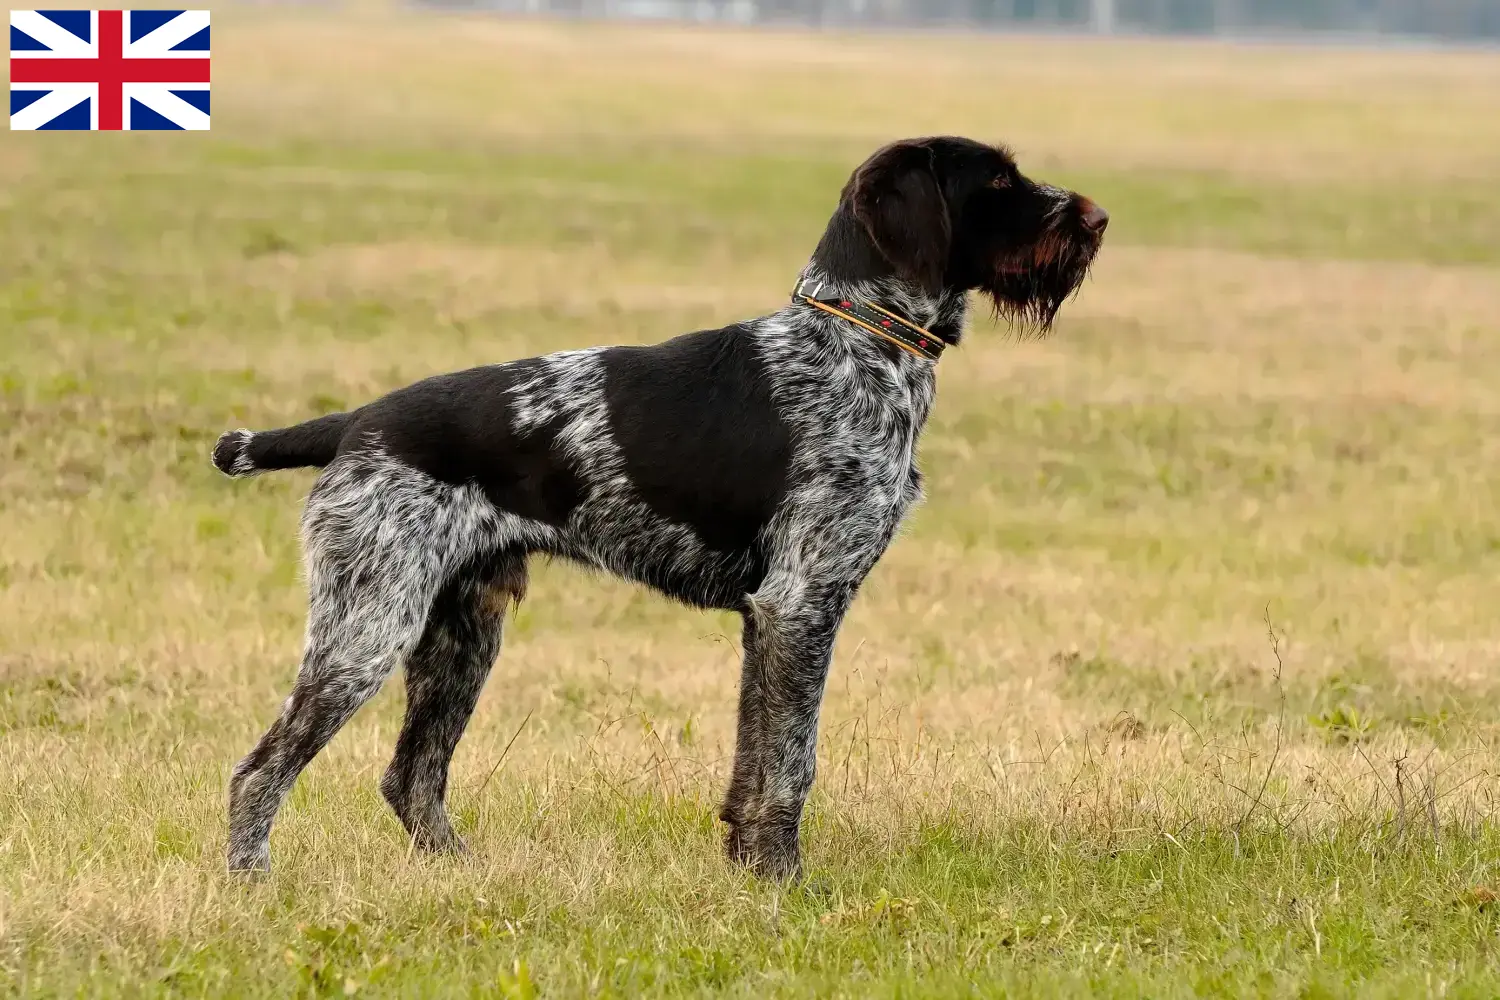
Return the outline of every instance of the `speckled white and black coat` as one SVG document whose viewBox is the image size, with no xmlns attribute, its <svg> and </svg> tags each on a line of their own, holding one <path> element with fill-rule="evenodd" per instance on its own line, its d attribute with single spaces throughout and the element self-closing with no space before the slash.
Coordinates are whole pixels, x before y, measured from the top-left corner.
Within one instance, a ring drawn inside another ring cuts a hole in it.
<svg viewBox="0 0 1500 1000">
<path fill-rule="evenodd" d="M 444 805 L 448 765 L 499 648 L 505 608 L 524 593 L 528 557 L 542 552 L 605 570 L 697 607 L 738 610 L 746 622 L 736 755 L 724 811 L 730 855 L 776 877 L 797 871 L 799 818 L 813 779 L 818 714 L 835 636 L 850 601 L 921 494 L 916 445 L 935 398 L 935 363 L 802 301 L 757 319 L 644 347 L 605 347 L 565 352 L 431 377 L 352 411 L 271 432 L 231 431 L 216 445 L 215 464 L 233 476 L 295 466 L 324 466 L 303 511 L 303 536 L 310 602 L 304 663 L 279 718 L 235 771 L 231 782 L 229 864 L 235 871 L 269 868 L 269 833 L 277 809 L 303 767 L 398 667 L 406 667 L 407 717 L 381 790 L 420 847 L 458 848 Z M 997 274 L 998 260 L 1035 262 L 1031 248 L 1057 242 L 1063 204 L 1103 214 L 1084 198 L 1025 182 L 1003 151 L 973 143 L 955 148 L 946 167 L 934 144 L 967 142 L 947 138 L 885 148 L 857 171 L 806 272 L 838 295 L 881 304 L 953 343 L 963 330 L 968 288 L 995 283 L 968 279 L 951 255 L 965 237 L 964 183 L 1030 185 L 1038 223 L 1030 240 L 983 246 L 970 270 Z M 1086 240 L 1094 228 L 1068 218 L 1066 234 Z M 1024 279 L 1063 295 L 1062 277 Z M 1060 268 L 1067 255 L 1048 245 L 1043 265 Z M 947 240 L 938 271 L 931 260 L 933 240 Z M 1008 303 L 1018 312 L 1038 307 L 1016 294 Z"/>
</svg>

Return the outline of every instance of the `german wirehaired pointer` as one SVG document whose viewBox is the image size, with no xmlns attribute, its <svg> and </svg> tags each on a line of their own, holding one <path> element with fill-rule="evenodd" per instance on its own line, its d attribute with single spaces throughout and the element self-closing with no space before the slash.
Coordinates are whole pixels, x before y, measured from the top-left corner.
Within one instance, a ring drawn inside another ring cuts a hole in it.
<svg viewBox="0 0 1500 1000">
<path fill-rule="evenodd" d="M 767 316 L 650 345 L 589 348 L 429 377 L 360 407 L 279 430 L 228 432 L 215 444 L 213 463 L 231 477 L 296 467 L 324 467 L 306 502 L 302 525 L 310 604 L 302 668 L 277 720 L 233 772 L 229 793 L 228 867 L 240 871 L 269 869 L 269 833 L 280 804 L 303 768 L 400 665 L 406 667 L 406 718 L 380 789 L 418 847 L 461 850 L 444 805 L 449 763 L 499 649 L 507 605 L 523 597 L 532 553 L 562 557 L 639 582 L 691 606 L 738 611 L 744 622 L 736 752 L 722 815 L 729 856 L 772 878 L 799 871 L 799 822 L 814 775 L 818 716 L 836 633 L 854 595 L 922 491 L 915 446 L 934 399 L 936 360 L 961 337 L 969 290 L 985 292 L 1002 316 L 1040 333 L 1081 283 L 1100 245 L 1109 215 L 1082 195 L 1027 179 L 1005 149 L 951 136 L 888 144 L 855 170 L 788 304 Z"/>
</svg>

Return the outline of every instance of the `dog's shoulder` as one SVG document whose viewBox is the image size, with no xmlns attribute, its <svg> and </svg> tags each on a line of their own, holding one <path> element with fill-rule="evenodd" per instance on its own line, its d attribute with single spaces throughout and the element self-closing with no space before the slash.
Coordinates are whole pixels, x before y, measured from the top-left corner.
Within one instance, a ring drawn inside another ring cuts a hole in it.
<svg viewBox="0 0 1500 1000">
<path fill-rule="evenodd" d="M 794 436 L 776 402 L 753 322 L 685 334 L 652 346 L 608 348 L 600 355 L 604 370 L 603 394 L 609 429 L 625 473 L 637 494 L 662 517 L 692 526 L 710 547 L 727 550 L 746 547 L 785 496 Z"/>
<path fill-rule="evenodd" d="M 601 352 L 604 400 L 613 429 L 628 449 L 633 441 L 659 437 L 662 433 L 693 438 L 707 435 L 771 433 L 779 420 L 769 387 L 770 373 L 757 345 L 751 324 L 740 323 L 717 329 L 690 332 L 655 345 L 608 348 Z"/>
<path fill-rule="evenodd" d="M 605 348 L 599 353 L 608 377 L 618 382 L 645 378 L 664 381 L 677 381 L 676 376 L 691 376 L 730 379 L 753 373 L 759 361 L 753 322 L 743 322 L 715 329 L 706 329 L 685 333 L 656 344 Z"/>
</svg>

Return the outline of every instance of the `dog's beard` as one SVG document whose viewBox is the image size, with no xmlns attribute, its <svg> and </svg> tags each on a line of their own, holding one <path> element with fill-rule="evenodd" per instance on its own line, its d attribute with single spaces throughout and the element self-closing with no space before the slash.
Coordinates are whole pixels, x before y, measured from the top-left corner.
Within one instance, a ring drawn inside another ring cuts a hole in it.
<svg viewBox="0 0 1500 1000">
<path fill-rule="evenodd" d="M 1032 246 L 997 260 L 991 281 L 980 289 L 992 300 L 997 318 L 1005 319 L 1020 337 L 1040 338 L 1047 335 L 1062 304 L 1077 291 L 1086 277 L 1099 247 L 1099 240 L 1049 233 Z"/>
</svg>

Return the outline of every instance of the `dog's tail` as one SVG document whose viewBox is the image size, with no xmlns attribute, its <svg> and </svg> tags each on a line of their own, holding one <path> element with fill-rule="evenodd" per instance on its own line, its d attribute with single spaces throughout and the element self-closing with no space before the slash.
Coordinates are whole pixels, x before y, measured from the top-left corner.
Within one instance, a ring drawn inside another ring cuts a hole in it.
<svg viewBox="0 0 1500 1000">
<path fill-rule="evenodd" d="M 347 426 L 353 417 L 353 413 L 333 413 L 286 428 L 264 431 L 234 430 L 220 436 L 213 450 L 212 462 L 219 471 L 231 477 L 240 477 L 278 469 L 326 466 L 335 456 Z"/>
</svg>

